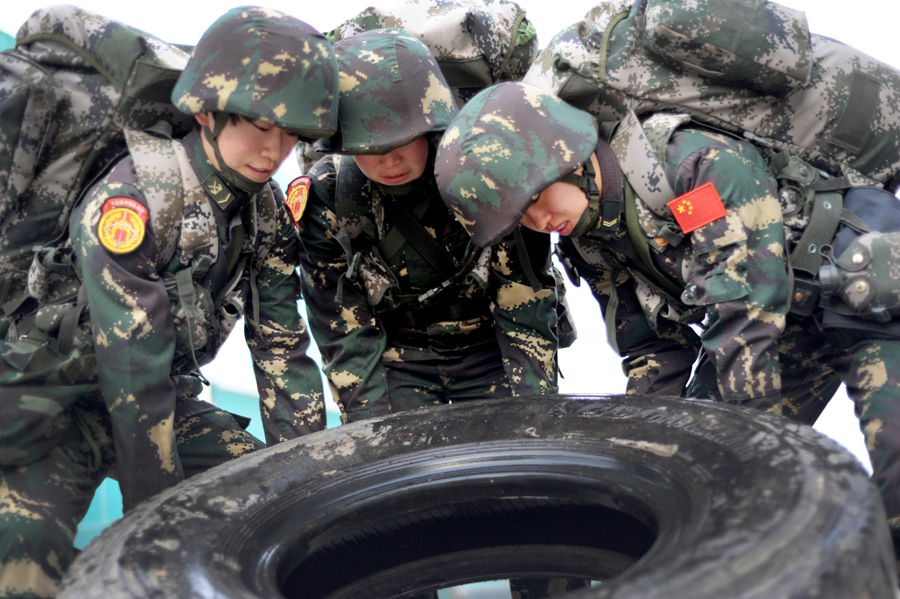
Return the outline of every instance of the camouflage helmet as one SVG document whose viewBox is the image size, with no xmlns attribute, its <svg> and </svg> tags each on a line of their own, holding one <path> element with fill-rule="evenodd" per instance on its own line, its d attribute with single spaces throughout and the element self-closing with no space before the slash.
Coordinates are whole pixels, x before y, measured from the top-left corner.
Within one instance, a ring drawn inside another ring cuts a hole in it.
<svg viewBox="0 0 900 599">
<path fill-rule="evenodd" d="M 334 45 L 340 69 L 339 123 L 336 134 L 329 139 L 318 142 L 315 149 L 324 152 L 347 154 L 368 154 L 385 153 L 409 143 L 425 134 L 444 131 L 457 111 L 451 92 L 434 58 L 424 43 L 414 36 L 400 29 L 390 28 L 365 32 L 339 42 Z"/>
<path fill-rule="evenodd" d="M 188 114 L 219 112 L 240 115 L 249 119 L 266 121 L 300 136 L 303 140 L 312 140 L 333 135 L 337 124 L 338 71 L 336 58 L 330 42 L 313 27 L 289 15 L 266 8 L 245 6 L 232 9 L 220 17 L 202 36 L 172 93 L 172 100 L 180 110 Z"/>
<path fill-rule="evenodd" d="M 592 116 L 531 85 L 510 82 L 496 85 L 481 92 L 466 104 L 446 132 L 438 148 L 435 166 L 435 175 L 440 192 L 446 204 L 463 225 L 476 245 L 485 248 L 495 243 L 516 226 L 534 199 L 548 186 L 567 177 L 579 166 L 588 162 L 598 143 L 597 123 Z"/>
</svg>

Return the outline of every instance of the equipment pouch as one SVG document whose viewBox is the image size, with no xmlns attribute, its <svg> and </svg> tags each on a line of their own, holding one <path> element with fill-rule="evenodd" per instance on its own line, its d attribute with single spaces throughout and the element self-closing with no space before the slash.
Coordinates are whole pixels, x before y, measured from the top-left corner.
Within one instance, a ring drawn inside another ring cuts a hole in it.
<svg viewBox="0 0 900 599">
<path fill-rule="evenodd" d="M 869 232 L 862 233 L 843 222 L 832 244 L 830 258 L 819 270 L 820 294 L 819 305 L 827 310 L 840 314 L 886 323 L 900 312 L 900 244 L 900 203 L 895 196 L 883 190 L 869 187 L 858 187 L 848 192 L 844 199 L 844 207 L 869 228 Z"/>
<path fill-rule="evenodd" d="M 819 304 L 838 313 L 851 313 L 863 318 L 885 322 L 890 321 L 893 315 L 900 314 L 900 273 L 897 268 L 900 258 L 900 232 L 885 233 L 868 233 L 855 238 L 846 250 L 820 269 L 819 275 L 822 297 Z M 839 299 L 845 306 L 834 305 L 834 299 Z"/>
<path fill-rule="evenodd" d="M 688 6 L 679 0 L 649 0 L 646 11 L 646 27 L 643 43 L 644 49 L 654 54 L 659 60 L 732 86 L 751 89 L 757 93 L 782 97 L 809 81 L 813 62 L 812 46 L 805 13 L 765 0 L 699 0 Z"/>
</svg>

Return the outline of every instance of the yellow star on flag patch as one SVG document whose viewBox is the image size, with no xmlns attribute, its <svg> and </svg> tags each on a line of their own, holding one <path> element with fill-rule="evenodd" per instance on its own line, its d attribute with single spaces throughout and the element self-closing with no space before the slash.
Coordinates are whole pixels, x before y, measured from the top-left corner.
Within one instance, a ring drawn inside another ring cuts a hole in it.
<svg viewBox="0 0 900 599">
<path fill-rule="evenodd" d="M 687 234 L 725 216 L 727 212 L 715 188 L 712 183 L 707 183 L 667 203 L 683 233 Z"/>
</svg>

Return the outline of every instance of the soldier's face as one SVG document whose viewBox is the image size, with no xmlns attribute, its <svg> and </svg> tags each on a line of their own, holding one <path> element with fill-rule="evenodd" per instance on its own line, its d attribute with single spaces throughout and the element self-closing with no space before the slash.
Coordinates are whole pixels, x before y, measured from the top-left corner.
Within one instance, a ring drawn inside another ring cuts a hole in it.
<svg viewBox="0 0 900 599">
<path fill-rule="evenodd" d="M 523 226 L 536 231 L 548 233 L 555 231 L 564 236 L 570 234 L 588 206 L 588 200 L 584 192 L 575 185 L 564 182 L 557 182 L 546 188 L 530 206 L 520 221 Z"/>
<path fill-rule="evenodd" d="M 428 162 L 428 137 L 422 136 L 410 143 L 385 154 L 377 155 L 353 155 L 354 160 L 365 175 L 370 179 L 383 185 L 393 186 L 400 185 L 414 181 L 423 175 Z"/>
<path fill-rule="evenodd" d="M 216 139 L 222 158 L 228 167 L 254 182 L 265 182 L 270 179 L 298 141 L 298 137 L 288 133 L 282 129 L 264 121 L 239 118 L 234 122 L 230 119 Z M 205 136 L 201 136 L 208 158 L 215 168 L 220 168 L 215 155 Z M 200 115 L 196 115 L 197 120 L 201 125 L 213 127 L 211 112 Z"/>
</svg>

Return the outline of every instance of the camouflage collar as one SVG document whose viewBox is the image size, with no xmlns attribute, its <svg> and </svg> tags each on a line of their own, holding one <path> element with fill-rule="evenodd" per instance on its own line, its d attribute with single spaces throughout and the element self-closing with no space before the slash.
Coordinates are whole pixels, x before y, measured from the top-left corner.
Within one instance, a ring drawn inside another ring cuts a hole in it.
<svg viewBox="0 0 900 599">
<path fill-rule="evenodd" d="M 203 187 L 218 207 L 227 213 L 231 212 L 233 207 L 239 207 L 244 205 L 251 194 L 234 190 L 223 181 L 218 172 L 209 160 L 202 143 L 200 129 L 196 127 L 184 138 L 184 145 L 187 150 L 190 163 L 197 173 Z"/>
</svg>

